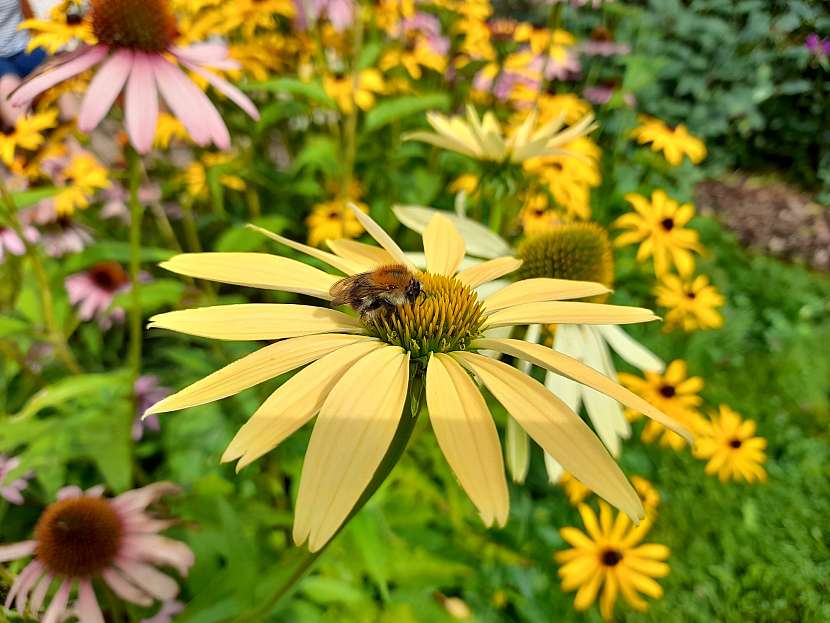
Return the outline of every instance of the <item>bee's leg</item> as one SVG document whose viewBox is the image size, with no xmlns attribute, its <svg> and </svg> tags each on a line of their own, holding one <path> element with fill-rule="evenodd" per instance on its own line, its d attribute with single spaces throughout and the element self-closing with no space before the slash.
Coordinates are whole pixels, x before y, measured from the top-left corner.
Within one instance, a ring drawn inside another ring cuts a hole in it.
<svg viewBox="0 0 830 623">
<path fill-rule="evenodd" d="M 373 322 L 378 318 L 384 307 L 383 301 L 381 299 L 373 297 L 367 297 L 362 301 L 358 310 L 363 321 L 366 322 Z"/>
</svg>

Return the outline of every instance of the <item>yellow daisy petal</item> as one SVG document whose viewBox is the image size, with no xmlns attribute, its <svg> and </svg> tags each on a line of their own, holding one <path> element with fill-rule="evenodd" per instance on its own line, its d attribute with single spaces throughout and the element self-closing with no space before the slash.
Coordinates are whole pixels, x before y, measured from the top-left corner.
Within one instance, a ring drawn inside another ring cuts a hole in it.
<svg viewBox="0 0 830 623">
<path fill-rule="evenodd" d="M 341 257 L 363 266 L 363 271 L 370 271 L 380 266 L 394 264 L 398 262 L 385 249 L 375 246 L 369 245 L 352 240 L 346 239 L 341 239 L 337 240 L 327 240 L 326 243 L 333 253 Z"/>
<path fill-rule="evenodd" d="M 455 273 L 464 257 L 465 249 L 464 241 L 449 219 L 440 214 L 435 214 L 423 234 L 423 242 L 427 269 L 429 273 L 451 276 Z"/>
<path fill-rule="evenodd" d="M 300 252 L 304 253 L 328 264 L 348 275 L 356 274 L 364 271 L 363 265 L 316 248 L 311 246 L 300 243 L 284 237 L 252 224 L 248 224 L 247 227 L 273 240 Z"/>
<path fill-rule="evenodd" d="M 483 284 L 497 279 L 518 269 L 523 261 L 513 257 L 500 257 L 489 260 L 463 270 L 456 275 L 456 278 L 463 283 L 473 289 Z"/>
<path fill-rule="evenodd" d="M 533 278 L 522 280 L 511 284 L 499 290 L 485 299 L 484 304 L 488 312 L 491 312 L 523 304 L 552 301 L 557 301 L 601 295 L 612 291 L 605 286 L 596 282 L 561 279 L 543 278 Z"/>
<path fill-rule="evenodd" d="M 485 328 L 532 324 L 625 324 L 647 322 L 659 319 L 650 309 L 593 303 L 546 301 L 547 302 L 524 303 L 496 311 L 488 316 L 485 322 Z"/>
</svg>

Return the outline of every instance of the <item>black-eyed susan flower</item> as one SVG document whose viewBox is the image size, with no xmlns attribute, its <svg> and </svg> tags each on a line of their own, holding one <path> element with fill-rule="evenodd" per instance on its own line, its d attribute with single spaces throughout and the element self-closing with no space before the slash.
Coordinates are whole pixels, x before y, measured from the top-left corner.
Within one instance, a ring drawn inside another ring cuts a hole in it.
<svg viewBox="0 0 830 623">
<path fill-rule="evenodd" d="M 651 482 L 640 476 L 635 475 L 630 478 L 631 482 L 638 494 L 643 504 L 647 517 L 652 518 L 655 516 L 661 500 L 660 494 Z"/>
<path fill-rule="evenodd" d="M 558 483 L 563 489 L 568 499 L 569 503 L 575 506 L 581 503 L 591 494 L 591 490 L 567 472 L 562 472 L 561 476 Z"/>
<path fill-rule="evenodd" d="M 723 483 L 729 480 L 744 480 L 750 483 L 757 481 L 764 482 L 768 477 L 762 465 L 765 461 L 766 438 L 756 436 L 756 423 L 751 420 L 743 420 L 740 415 L 725 405 L 719 405 L 719 413 L 701 421 L 697 428 L 698 435 L 693 453 L 697 457 L 708 461 L 704 471 L 709 475 L 716 474 Z"/>
<path fill-rule="evenodd" d="M 643 517 L 641 502 L 611 457 L 586 424 L 543 385 L 509 365 L 478 353 L 483 350 L 501 352 L 588 384 L 687 436 L 672 420 L 592 368 L 548 348 L 520 340 L 483 337 L 487 329 L 542 323 L 627 323 L 653 320 L 653 313 L 644 309 L 565 300 L 606 292 L 601 284 L 545 279 L 519 281 L 480 299 L 474 289 L 516 270 L 522 262 L 506 255 L 457 272 L 465 253 L 465 242 L 452 222 L 441 214 L 433 217 L 423 235 L 427 271 L 419 272 L 390 236 L 358 208 L 351 209 L 380 248 L 349 240 L 329 241 L 330 253 L 269 233 L 274 240 L 320 260 L 349 276 L 392 265 L 413 272 L 423 291 L 414 301 L 388 307 L 380 314 L 360 317 L 321 306 L 290 304 L 250 304 L 215 306 L 160 314 L 152 318 L 150 326 L 213 339 L 275 341 L 152 406 L 147 414 L 173 411 L 230 396 L 270 378 L 305 366 L 271 395 L 235 436 L 222 458 L 243 467 L 269 451 L 317 415 L 300 478 L 293 533 L 295 542 L 319 551 L 338 530 L 366 488 L 385 455 L 403 417 L 418 416 L 421 389 L 439 446 L 487 525 L 506 523 L 508 512 L 507 488 L 497 431 L 486 403 L 473 377 L 480 381 L 532 438 L 584 484 L 635 518 Z M 330 302 L 332 287 L 342 278 L 288 258 L 258 253 L 204 253 L 179 255 L 161 265 L 172 272 L 213 281 L 299 293 Z M 409 395 L 410 410 L 401 414 Z"/>
<path fill-rule="evenodd" d="M 96 40 L 92 29 L 92 23 L 89 15 L 84 12 L 83 2 L 77 0 L 63 0 L 51 8 L 47 19 L 29 19 L 22 22 L 19 27 L 30 32 L 30 38 L 27 49 L 31 51 L 37 48 L 42 48 L 50 54 L 54 54 L 74 41 L 80 41 L 86 44 L 94 44 Z"/>
<path fill-rule="evenodd" d="M 699 393 L 703 388 L 704 383 L 701 377 L 689 376 L 686 362 L 680 359 L 670 362 L 664 373 L 646 371 L 643 378 L 627 373 L 619 373 L 618 378 L 622 384 L 678 421 L 690 430 L 696 430 L 701 418 L 698 408 L 703 403 Z M 687 440 L 653 421 L 648 421 L 641 435 L 642 440 L 648 443 L 653 442 L 659 438 L 662 445 L 669 446 L 676 450 L 682 448 Z M 629 411 L 630 418 L 636 419 L 639 415 Z"/>
<path fill-rule="evenodd" d="M 327 240 L 352 239 L 360 235 L 364 230 L 361 224 L 354 215 L 351 209 L 347 207 L 345 200 L 333 200 L 314 205 L 311 212 L 305 221 L 308 231 L 308 244 L 312 246 L 319 246 Z M 363 212 L 368 212 L 368 206 L 360 202 L 354 202 Z"/>
<path fill-rule="evenodd" d="M 642 262 L 653 256 L 655 274 L 659 277 L 666 275 L 673 266 L 681 276 L 690 276 L 694 270 L 695 264 L 693 252 L 702 253 L 697 231 L 686 227 L 694 215 L 694 207 L 689 203 L 681 205 L 661 190 L 657 190 L 652 193 L 651 200 L 637 193 L 628 193 L 625 197 L 635 210 L 623 215 L 614 222 L 613 227 L 629 230 L 616 238 L 615 246 L 620 247 L 632 244 L 638 244 L 637 261 Z"/>
<path fill-rule="evenodd" d="M 83 209 L 89 206 L 91 200 L 95 193 L 110 186 L 107 169 L 89 152 L 81 151 L 72 156 L 68 163 L 57 176 L 56 181 L 61 182 L 62 186 L 52 199 L 57 216 L 71 215 L 76 209 Z"/>
<path fill-rule="evenodd" d="M 356 106 L 363 111 L 373 108 L 376 101 L 376 96 L 385 92 L 386 85 L 382 75 L 377 68 L 367 68 L 358 72 L 356 76 L 348 74 L 338 75 L 326 75 L 323 79 L 323 86 L 327 95 L 333 99 L 344 114 L 351 114 Z"/>
<path fill-rule="evenodd" d="M 42 146 L 45 142 L 44 131 L 56 127 L 58 111 L 54 109 L 28 115 L 22 115 L 17 118 L 13 127 L 6 128 L 0 127 L 0 160 L 9 167 L 15 161 L 15 153 L 16 149 L 35 150 Z"/>
<path fill-rule="evenodd" d="M 525 238 L 514 253 L 523 262 L 515 275 L 522 280 L 547 279 L 565 280 L 574 284 L 589 282 L 606 286 L 605 291 L 589 299 L 597 301 L 607 298 L 613 279 L 613 260 L 607 232 L 596 223 L 559 224 L 546 231 Z M 665 366 L 659 358 L 615 325 L 564 323 L 555 326 L 553 351 L 569 356 L 596 370 L 606 377 L 616 380 L 616 372 L 610 351 L 618 353 L 625 361 L 644 371 L 662 372 Z M 583 405 L 598 435 L 614 457 L 621 452 L 621 440 L 630 437 L 630 425 L 616 400 L 547 369 L 544 384 L 576 413 Z M 506 452 L 508 467 L 514 480 L 520 483 L 525 479 L 529 465 L 529 439 L 523 430 L 509 417 L 507 428 Z M 509 249 L 509 245 L 499 237 L 469 219 L 456 215 L 452 218 L 468 232 L 471 250 L 475 249 L 480 257 L 494 258 L 492 248 Z M 409 206 L 397 206 L 392 209 L 401 222 L 419 232 L 425 231 L 424 224 L 438 212 L 429 208 Z M 551 482 L 558 482 L 564 470 L 554 458 L 545 454 L 545 465 Z M 525 341 L 536 344 L 542 343 L 542 325 L 534 324 L 529 326 L 524 336 Z M 533 363 L 526 360 L 519 363 L 519 369 L 528 374 Z M 503 287 L 507 281 L 497 281 L 482 288 Z"/>
<path fill-rule="evenodd" d="M 625 514 L 619 513 L 614 518 L 610 506 L 601 501 L 599 518 L 589 506 L 582 504 L 579 508 L 585 531 L 572 527 L 565 527 L 560 530 L 561 537 L 573 547 L 555 554 L 564 591 L 576 591 L 574 606 L 577 611 L 587 610 L 599 598 L 600 613 L 604 619 L 610 620 L 619 596 L 637 611 L 645 611 L 649 605 L 639 594 L 644 594 L 655 599 L 661 598 L 664 592 L 654 578 L 663 578 L 671 571 L 665 560 L 671 555 L 666 545 L 650 543 L 640 544 L 651 528 L 651 520 L 647 519 L 634 526 Z"/>
<path fill-rule="evenodd" d="M 239 168 L 235 163 L 236 155 L 232 153 L 224 153 L 204 153 L 200 159 L 192 162 L 186 167 L 182 177 L 188 194 L 194 198 L 203 198 L 207 196 L 209 188 L 208 177 L 212 169 L 216 169 L 215 173 L 218 177 L 219 183 L 232 190 L 243 191 L 247 188 L 245 180 L 235 173 Z"/>
<path fill-rule="evenodd" d="M 687 281 L 673 274 L 666 274 L 654 289 L 657 305 L 667 309 L 665 331 L 679 328 L 686 332 L 709 329 L 717 329 L 723 326 L 724 320 L 718 309 L 725 304 L 725 299 L 715 286 L 709 283 L 709 278 L 705 275 L 699 275 Z"/>
<path fill-rule="evenodd" d="M 631 136 L 641 144 L 651 144 L 651 149 L 656 152 L 662 152 L 665 158 L 671 165 L 676 166 L 680 165 L 686 155 L 693 164 L 697 164 L 705 158 L 707 152 L 704 143 L 699 139 L 689 133 L 687 128 L 683 123 L 671 129 L 662 121 L 655 118 L 643 117 L 639 126 L 632 131 Z"/>
<path fill-rule="evenodd" d="M 456 116 L 448 117 L 439 113 L 429 113 L 426 120 L 436 133 L 418 131 L 407 134 L 404 139 L 421 141 L 477 159 L 486 161 L 520 163 L 532 158 L 543 156 L 568 156 L 572 153 L 566 148 L 567 144 L 595 129 L 593 115 L 589 115 L 563 130 L 563 118 L 558 118 L 537 128 L 537 112 L 531 112 L 522 123 L 508 137 L 492 112 L 488 111 L 481 119 L 474 108 L 468 105 L 466 118 Z"/>
<path fill-rule="evenodd" d="M 178 30 L 177 21 L 167 0 L 90 0 L 89 13 L 95 44 L 82 43 L 74 50 L 55 57 L 38 72 L 26 79 L 9 100 L 13 106 L 25 106 L 43 92 L 100 64 L 100 68 L 90 82 L 80 108 L 77 125 L 83 132 L 91 131 L 103 120 L 123 89 L 125 125 L 131 142 L 141 154 L 150 150 L 156 131 L 160 95 L 174 115 L 183 122 L 194 142 L 203 147 L 212 143 L 223 149 L 230 147 L 230 135 L 220 114 L 207 97 L 179 67 L 180 65 L 205 80 L 255 119 L 260 118 L 257 109 L 246 95 L 210 69 L 226 70 L 238 68 L 238 63 L 229 59 L 226 44 L 216 42 L 182 47 L 177 46 Z"/>
<path fill-rule="evenodd" d="M 67 619 L 70 612 L 82 623 L 101 623 L 104 619 L 96 594 L 96 584 L 104 587 L 125 601 L 148 608 L 156 601 L 171 601 L 179 592 L 177 581 L 156 567 L 170 566 L 185 577 L 194 561 L 193 553 L 185 544 L 162 536 L 160 532 L 171 525 L 170 521 L 157 519 L 147 512 L 147 507 L 163 496 L 177 493 L 180 489 L 171 483 L 161 482 L 123 493 L 112 499 L 102 498 L 103 486 L 94 487 L 84 492 L 77 487 L 67 487 L 58 492 L 58 499 L 44 510 L 37 523 L 31 540 L 0 546 L 0 562 L 35 557 L 17 576 L 6 597 L 5 608 L 15 606 L 20 615 L 31 612 L 43 623 L 56 623 Z M 53 586 L 57 587 L 43 615 L 39 615 Z M 75 598 L 71 608 L 69 603 L 74 592 Z"/>
</svg>

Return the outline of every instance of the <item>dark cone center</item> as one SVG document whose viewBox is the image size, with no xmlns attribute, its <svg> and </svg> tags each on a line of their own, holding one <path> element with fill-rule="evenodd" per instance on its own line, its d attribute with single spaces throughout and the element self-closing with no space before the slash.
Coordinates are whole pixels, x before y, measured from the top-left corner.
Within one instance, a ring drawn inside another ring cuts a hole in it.
<svg viewBox="0 0 830 623">
<path fill-rule="evenodd" d="M 676 394 L 676 389 L 672 385 L 665 384 L 660 387 L 659 392 L 663 397 L 668 398 L 673 398 Z"/>
<path fill-rule="evenodd" d="M 674 227 L 675 224 L 673 219 L 671 218 L 665 218 L 661 221 L 661 225 L 666 232 L 671 231 Z"/>
<path fill-rule="evenodd" d="M 734 438 L 729 441 L 729 446 L 734 449 L 738 449 L 742 446 L 742 442 L 740 439 Z"/>
<path fill-rule="evenodd" d="M 612 567 L 617 565 L 621 561 L 623 557 L 621 553 L 618 550 L 611 548 L 604 550 L 601 554 L 601 561 L 604 566 Z"/>
<path fill-rule="evenodd" d="M 129 278 L 127 274 L 119 264 L 115 262 L 103 262 L 93 266 L 88 272 L 90 278 L 95 284 L 98 287 L 109 292 L 114 292 L 118 290 L 129 282 Z"/>
</svg>

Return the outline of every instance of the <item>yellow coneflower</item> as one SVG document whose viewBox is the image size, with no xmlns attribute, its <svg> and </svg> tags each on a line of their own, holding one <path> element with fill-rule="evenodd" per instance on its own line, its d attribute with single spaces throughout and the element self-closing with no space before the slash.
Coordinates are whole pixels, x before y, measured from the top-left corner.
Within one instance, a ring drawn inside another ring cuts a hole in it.
<svg viewBox="0 0 830 623">
<path fill-rule="evenodd" d="M 701 422 L 698 426 L 700 437 L 696 439 L 694 454 L 697 458 L 709 459 L 704 471 L 710 475 L 717 474 L 722 483 L 728 480 L 744 480 L 751 483 L 755 481 L 765 482 L 767 478 L 766 472 L 762 466 L 766 459 L 765 451 L 766 439 L 756 436 L 756 423 L 751 420 L 742 420 L 741 416 L 726 405 L 720 405 L 719 414 Z"/>
<path fill-rule="evenodd" d="M 695 261 L 692 252 L 701 253 L 702 249 L 697 232 L 684 226 L 694 217 L 694 207 L 690 204 L 680 205 L 661 190 L 657 190 L 652 193 L 650 201 L 644 196 L 631 192 L 624 197 L 634 207 L 634 211 L 623 215 L 614 222 L 613 226 L 629 230 L 616 238 L 615 246 L 619 247 L 639 243 L 637 261 L 642 262 L 653 256 L 655 274 L 659 277 L 666 275 L 673 265 L 681 276 L 689 276 L 694 271 Z"/>
<path fill-rule="evenodd" d="M 665 577 L 671 569 L 664 561 L 670 556 L 670 549 L 664 545 L 651 543 L 639 545 L 651 528 L 652 522 L 648 518 L 635 527 L 626 515 L 620 513 L 614 518 L 610 507 L 600 500 L 599 520 L 591 508 L 584 504 L 579 507 L 584 526 L 585 532 L 573 527 L 561 528 L 560 535 L 574 548 L 555 553 L 564 592 L 577 590 L 574 605 L 577 611 L 587 610 L 596 600 L 601 588 L 603 594 L 599 597 L 600 613 L 604 619 L 611 620 L 617 599 L 621 595 L 630 606 L 639 611 L 646 611 L 649 605 L 638 593 L 658 599 L 663 595 L 662 587 L 653 579 Z"/>
<path fill-rule="evenodd" d="M 359 317 L 326 307 L 292 304 L 238 304 L 170 312 L 153 317 L 149 326 L 220 340 L 277 340 L 152 406 L 146 414 L 172 411 L 221 399 L 284 373 L 306 366 L 276 390 L 235 436 L 222 458 L 243 467 L 266 453 L 317 415 L 300 478 L 293 533 L 295 542 L 318 551 L 338 531 L 379 467 L 403 418 L 418 416 L 422 386 L 429 417 L 442 451 L 487 525 L 507 522 L 508 494 L 498 434 L 486 403 L 472 375 L 480 381 L 537 443 L 587 486 L 636 519 L 644 516 L 640 499 L 589 426 L 540 383 L 510 365 L 480 354 L 479 350 L 495 351 L 520 358 L 587 384 L 687 436 L 688 432 L 649 404 L 586 365 L 541 346 L 519 340 L 482 337 L 489 328 L 541 323 L 632 323 L 655 319 L 650 310 L 565 300 L 604 293 L 601 284 L 545 279 L 518 281 L 480 300 L 474 289 L 518 269 L 520 261 L 503 256 L 458 272 L 465 250 L 464 241 L 448 217 L 434 215 L 423 235 L 427 272 L 418 272 L 395 242 L 370 217 L 352 205 L 356 217 L 381 248 L 349 240 L 329 241 L 330 253 L 266 232 L 274 240 L 311 256 L 350 276 L 390 265 L 403 266 L 419 279 L 423 293 L 411 302 L 389 307 L 377 316 Z M 293 292 L 330 301 L 332 287 L 342 278 L 289 258 L 258 253 L 204 253 L 178 255 L 161 266 L 183 275 L 231 284 Z"/>
<path fill-rule="evenodd" d="M 0 159 L 6 166 L 11 166 L 14 161 L 16 149 L 35 150 L 45 143 L 44 130 L 56 127 L 58 114 L 57 110 L 47 110 L 47 111 L 30 115 L 22 115 L 17 119 L 13 128 L 4 129 L 0 126 Z"/>
<path fill-rule="evenodd" d="M 344 200 L 333 200 L 314 205 L 310 214 L 305 221 L 308 231 L 308 244 L 312 246 L 319 246 L 327 240 L 352 239 L 363 233 L 364 229 Z M 362 211 L 368 213 L 368 206 L 360 202 L 354 202 Z"/>
<path fill-rule="evenodd" d="M 570 156 L 567 144 L 595 129 L 593 115 L 588 115 L 575 124 L 563 130 L 563 121 L 561 117 L 537 128 L 537 112 L 530 113 L 522 124 L 515 129 L 510 136 L 506 136 L 502 127 L 492 112 L 488 112 L 480 119 L 473 106 L 468 106 L 466 119 L 456 116 L 448 117 L 439 113 L 428 113 L 427 121 L 436 133 L 420 131 L 407 134 L 404 140 L 415 140 L 424 142 L 480 160 L 500 162 L 522 163 L 526 160 L 542 156 Z"/>
<path fill-rule="evenodd" d="M 84 152 L 73 156 L 68 166 L 61 172 L 60 177 L 65 184 L 53 199 L 56 211 L 59 217 L 71 214 L 77 209 L 83 209 L 89 206 L 91 200 L 96 192 L 110 186 L 107 169 L 90 153 Z"/>
<path fill-rule="evenodd" d="M 665 318 L 665 330 L 668 331 L 678 327 L 687 332 L 698 330 L 722 328 L 724 319 L 717 309 L 725 304 L 725 300 L 715 286 L 710 284 L 707 275 L 699 275 L 689 281 L 684 280 L 675 275 L 669 274 L 664 276 L 654 290 L 656 297 L 657 305 L 668 309 Z"/>
<path fill-rule="evenodd" d="M 704 143 L 696 137 L 690 134 L 683 123 L 672 129 L 659 119 L 644 117 L 641 121 L 641 125 L 634 129 L 630 135 L 641 144 L 651 143 L 651 149 L 656 152 L 662 151 L 664 156 L 669 163 L 674 166 L 681 164 L 684 156 L 688 156 L 692 164 L 697 164 L 705 158 L 707 152 Z"/>
<path fill-rule="evenodd" d="M 689 377 L 686 362 L 678 359 L 671 362 L 663 373 L 648 371 L 644 372 L 645 378 L 626 373 L 618 373 L 618 379 L 622 384 L 652 404 L 656 405 L 664 412 L 670 414 L 672 418 L 683 423 L 689 430 L 696 430 L 701 418 L 698 408 L 702 403 L 702 399 L 698 394 L 703 388 L 703 378 L 695 376 Z M 643 441 L 650 443 L 660 438 L 660 443 L 671 447 L 676 450 L 682 448 L 686 442 L 683 438 L 655 422 L 649 420 L 641 436 Z M 632 418 L 636 419 L 637 414 L 632 414 Z"/>
</svg>

